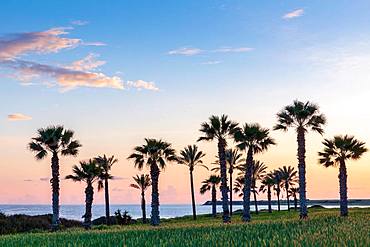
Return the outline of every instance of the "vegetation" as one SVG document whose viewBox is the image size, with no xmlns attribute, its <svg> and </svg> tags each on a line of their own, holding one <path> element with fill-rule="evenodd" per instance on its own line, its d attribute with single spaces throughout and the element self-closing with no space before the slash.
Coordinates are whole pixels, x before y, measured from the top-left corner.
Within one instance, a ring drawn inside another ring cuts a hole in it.
<svg viewBox="0 0 370 247">
<path fill-rule="evenodd" d="M 176 219 L 162 220 L 161 226 L 154 229 L 148 225 L 136 224 L 125 226 L 98 227 L 90 231 L 85 231 L 74 229 L 52 233 L 34 233 L 0 236 L 0 246 L 8 247 L 19 246 L 370 246 L 370 238 L 368 230 L 370 226 L 370 209 L 350 209 L 351 215 L 346 218 L 337 217 L 336 210 L 320 209 L 310 209 L 310 219 L 306 221 L 297 220 L 296 213 L 286 211 L 269 213 L 263 212 L 255 216 L 253 221 L 249 224 L 242 224 L 240 214 L 236 212 L 232 224 L 220 224 L 218 219 L 207 216 L 198 216 L 197 221 L 193 221 L 191 217 L 184 217 Z"/>
<path fill-rule="evenodd" d="M 318 153 L 320 157 L 319 162 L 326 167 L 339 166 L 339 172 L 340 196 L 340 212 L 341 216 L 348 216 L 347 186 L 347 175 L 346 160 L 356 160 L 360 158 L 368 150 L 365 147 L 365 143 L 360 141 L 356 139 L 352 136 L 344 135 L 346 136 L 336 136 L 331 140 L 325 139 L 323 143 L 325 147 L 323 151 Z"/>
<path fill-rule="evenodd" d="M 282 182 L 281 186 L 285 189 L 286 193 L 287 202 L 288 208 L 288 212 L 290 209 L 290 202 L 289 198 L 290 196 L 289 191 L 290 187 L 295 185 L 296 184 L 298 180 L 297 175 L 297 171 L 295 171 L 293 167 L 289 166 L 283 166 L 283 167 L 278 169 Z"/>
<path fill-rule="evenodd" d="M 145 139 L 145 145 L 134 147 L 134 152 L 127 158 L 134 160 L 134 163 L 137 168 L 142 169 L 146 164 L 150 169 L 150 173 L 152 184 L 152 200 L 151 205 L 152 209 L 151 214 L 151 225 L 155 226 L 159 225 L 160 221 L 159 210 L 159 197 L 158 184 L 159 180 L 160 170 L 166 168 L 167 162 L 176 161 L 177 159 L 175 154 L 175 150 L 171 146 L 171 144 L 161 140 L 153 139 Z"/>
<path fill-rule="evenodd" d="M 223 214 L 222 218 L 224 223 L 229 223 L 231 218 L 230 217 L 230 213 L 228 205 L 228 194 L 227 179 L 226 172 L 227 174 L 226 162 L 226 158 L 225 149 L 227 145 L 227 138 L 232 136 L 236 130 L 238 123 L 229 120 L 227 115 L 222 115 L 221 117 L 215 116 L 211 116 L 208 123 L 206 122 L 202 123 L 200 131 L 202 132 L 204 136 L 201 136 L 197 141 L 211 141 L 216 140 L 218 143 L 218 153 L 220 169 L 221 185 L 222 202 Z"/>
<path fill-rule="evenodd" d="M 59 166 L 59 155 L 66 156 L 70 155 L 75 156 L 78 154 L 78 150 L 81 146 L 80 142 L 73 139 L 75 133 L 71 130 L 64 129 L 64 126 L 50 126 L 50 127 L 38 129 L 37 132 L 37 136 L 32 139 L 28 146 L 31 151 L 36 153 L 35 157 L 37 160 L 41 160 L 45 158 L 49 152 L 52 154 L 51 163 L 52 177 L 50 181 L 52 188 L 52 212 L 53 210 L 52 224 L 51 225 L 53 230 L 58 230 L 60 222 L 59 217 L 59 193 L 60 189 Z"/>
<path fill-rule="evenodd" d="M 326 117 L 322 114 L 319 113 L 319 107 L 311 102 L 303 102 L 295 100 L 292 105 L 288 105 L 281 111 L 277 115 L 277 121 L 278 123 L 274 126 L 274 130 L 281 130 L 286 131 L 290 128 L 295 128 L 297 135 L 298 150 L 297 154 L 298 162 L 299 183 L 300 217 L 301 219 L 305 219 L 308 215 L 307 211 L 306 190 L 306 182 L 305 153 L 306 153 L 305 146 L 305 134 L 310 130 L 314 131 L 322 135 L 324 131 L 323 127 L 326 123 Z"/>
<path fill-rule="evenodd" d="M 142 174 L 141 176 L 137 175 L 134 177 L 133 178 L 135 182 L 136 183 L 130 184 L 130 187 L 140 190 L 141 194 L 141 202 L 142 216 L 142 220 L 144 224 L 147 223 L 146 213 L 146 209 L 145 192 L 151 185 L 151 180 L 149 175 L 147 174 Z"/>
<path fill-rule="evenodd" d="M 200 188 L 200 192 L 201 194 L 205 194 L 206 192 L 211 190 L 212 211 L 212 216 L 215 217 L 216 217 L 216 207 L 217 199 L 216 190 L 216 186 L 218 186 L 220 184 L 221 180 L 220 176 L 215 175 L 211 175 L 210 177 L 202 182 L 202 187 Z"/>
<path fill-rule="evenodd" d="M 183 149 L 180 153 L 179 157 L 178 158 L 178 163 L 181 164 L 188 166 L 190 174 L 191 195 L 192 201 L 192 207 L 193 219 L 196 220 L 196 215 L 195 196 L 194 189 L 193 172 L 195 167 L 199 167 L 200 166 L 206 168 L 208 171 L 208 167 L 204 165 L 202 159 L 205 155 L 202 151 L 198 151 L 198 147 L 196 145 L 190 146 L 192 145 L 189 145 Z"/>
</svg>

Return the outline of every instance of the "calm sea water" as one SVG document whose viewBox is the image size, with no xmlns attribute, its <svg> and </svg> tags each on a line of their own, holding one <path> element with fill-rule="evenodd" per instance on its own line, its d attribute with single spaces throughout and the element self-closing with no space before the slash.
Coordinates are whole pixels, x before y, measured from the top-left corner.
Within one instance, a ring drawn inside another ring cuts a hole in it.
<svg viewBox="0 0 370 247">
<path fill-rule="evenodd" d="M 0 205 L 0 212 L 4 213 L 8 215 L 18 214 L 35 215 L 48 214 L 52 212 L 51 205 Z M 178 205 L 180 204 L 172 205 L 165 204 L 160 206 L 160 214 L 161 218 L 169 218 L 183 216 L 192 214 L 192 210 L 191 205 Z M 81 220 L 81 216 L 83 215 L 85 210 L 84 205 L 61 205 L 60 212 L 61 217 L 69 219 Z M 141 209 L 140 205 L 111 205 L 111 214 L 113 215 L 116 210 L 119 209 L 123 211 L 126 210 L 134 218 L 141 218 Z M 93 218 L 97 218 L 101 216 L 105 215 L 105 205 L 93 205 Z M 211 213 L 211 206 L 197 205 L 197 214 L 207 214 Z M 232 210 L 242 209 L 242 206 L 238 206 L 234 205 Z M 223 211 L 221 205 L 217 206 L 217 211 L 219 212 Z M 148 204 L 147 211 L 147 215 L 150 216 L 150 207 Z M 267 209 L 267 206 L 262 206 L 258 206 L 259 210 L 263 209 Z M 329 208 L 336 207 L 332 205 L 322 205 Z M 287 206 L 283 205 L 281 207 L 282 211 L 283 210 L 287 209 Z M 277 207 L 273 205 L 273 209 L 277 209 Z M 254 208 L 252 205 L 251 209 L 253 212 Z M 357 205 L 352 205 L 350 206 L 354 207 Z"/>
</svg>

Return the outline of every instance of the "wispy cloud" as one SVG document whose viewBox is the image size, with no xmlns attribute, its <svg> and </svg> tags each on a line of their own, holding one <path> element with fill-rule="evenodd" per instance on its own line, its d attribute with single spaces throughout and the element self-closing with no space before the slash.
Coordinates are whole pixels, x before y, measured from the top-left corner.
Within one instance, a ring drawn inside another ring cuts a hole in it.
<svg viewBox="0 0 370 247">
<path fill-rule="evenodd" d="M 239 53 L 248 52 L 253 50 L 253 48 L 247 47 L 239 47 L 235 48 L 231 47 L 221 47 L 221 48 L 214 50 L 214 52 L 227 53 Z"/>
<path fill-rule="evenodd" d="M 107 62 L 105 61 L 98 60 L 96 59 L 100 56 L 97 54 L 91 53 L 84 58 L 80 60 L 78 60 L 72 63 L 71 65 L 65 67 L 72 70 L 80 71 L 93 70 L 105 64 Z"/>
<path fill-rule="evenodd" d="M 188 47 L 184 47 L 180 48 L 177 48 L 179 49 L 172 50 L 167 53 L 170 55 L 175 55 L 192 56 L 197 55 L 203 52 L 201 49 Z"/>
<path fill-rule="evenodd" d="M 25 179 L 22 181 L 27 182 L 32 182 L 34 180 L 30 179 Z"/>
<path fill-rule="evenodd" d="M 284 14 L 282 18 L 285 19 L 290 19 L 299 17 L 303 15 L 304 13 L 304 9 L 302 8 L 298 9 L 297 9 L 291 12 L 285 14 L 285 16 Z"/>
<path fill-rule="evenodd" d="M 154 82 L 148 82 L 141 80 L 137 80 L 135 81 L 127 81 L 126 85 L 127 85 L 128 88 L 135 88 L 139 90 L 145 89 L 148 90 L 155 91 L 159 91 L 159 90 L 158 86 L 157 88 Z"/>
<path fill-rule="evenodd" d="M 129 178 L 125 177 L 115 176 L 114 175 L 113 180 L 125 180 Z"/>
<path fill-rule="evenodd" d="M 71 23 L 72 25 L 81 26 L 87 25 L 89 22 L 88 21 L 80 20 L 73 20 L 75 21 L 71 21 Z"/>
<path fill-rule="evenodd" d="M 15 113 L 13 114 L 9 114 L 7 117 L 8 120 L 11 121 L 24 121 L 31 120 L 32 118 L 31 116 L 25 115 L 21 113 Z"/>
<path fill-rule="evenodd" d="M 222 63 L 222 61 L 216 60 L 212 60 L 214 61 L 208 61 L 200 63 L 203 65 L 213 65 Z"/>
<path fill-rule="evenodd" d="M 48 177 L 41 177 L 40 180 L 41 181 L 45 182 L 46 181 L 50 181 L 50 178 Z"/>
</svg>

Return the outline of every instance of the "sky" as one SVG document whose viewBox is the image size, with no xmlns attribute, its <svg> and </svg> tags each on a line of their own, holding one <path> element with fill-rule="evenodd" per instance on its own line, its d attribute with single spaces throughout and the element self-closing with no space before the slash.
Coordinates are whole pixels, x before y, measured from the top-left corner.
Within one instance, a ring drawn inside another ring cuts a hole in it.
<svg viewBox="0 0 370 247">
<path fill-rule="evenodd" d="M 295 99 L 317 103 L 328 120 L 324 135 L 309 133 L 306 138 L 307 196 L 311 199 L 338 199 L 338 168 L 323 168 L 318 163 L 317 152 L 322 149 L 322 140 L 338 134 L 349 134 L 370 144 L 369 116 L 370 94 L 370 2 L 366 0 L 254 1 L 220 1 L 216 0 L 162 1 L 20 1 L 3 0 L 0 6 L 0 204 L 50 204 L 50 156 L 38 162 L 27 148 L 27 144 L 36 134 L 38 128 L 59 124 L 75 131 L 75 137 L 83 144 L 77 157 L 61 157 L 61 178 L 71 173 L 72 166 L 79 162 L 102 154 L 115 155 L 120 161 L 111 169 L 115 179 L 111 181 L 111 204 L 140 204 L 139 192 L 129 186 L 135 174 L 148 173 L 148 169 L 139 172 L 127 158 L 135 146 L 143 144 L 145 137 L 160 138 L 171 143 L 177 151 L 189 144 L 196 144 L 207 154 L 203 161 L 211 167 L 216 155 L 217 143 L 197 143 L 200 125 L 212 115 L 226 114 L 240 124 L 257 122 L 270 129 L 276 122 L 276 113 Z M 162 204 L 190 203 L 189 172 L 185 166 L 170 163 L 160 176 L 160 200 Z M 284 165 L 297 166 L 295 132 L 291 130 L 286 133 L 270 131 L 278 145 L 255 157 L 266 164 L 270 171 Z M 370 198 L 370 153 L 358 160 L 348 162 L 348 184 L 349 198 Z M 61 180 L 61 204 L 79 204 L 84 202 L 84 184 Z M 211 172 L 199 167 L 195 172 L 195 187 L 199 188 L 202 182 Z M 196 193 L 197 204 L 210 199 L 210 194 L 202 195 Z M 104 203 L 103 193 L 97 191 L 94 203 Z M 234 147 L 233 140 L 228 140 L 228 146 Z"/>
</svg>

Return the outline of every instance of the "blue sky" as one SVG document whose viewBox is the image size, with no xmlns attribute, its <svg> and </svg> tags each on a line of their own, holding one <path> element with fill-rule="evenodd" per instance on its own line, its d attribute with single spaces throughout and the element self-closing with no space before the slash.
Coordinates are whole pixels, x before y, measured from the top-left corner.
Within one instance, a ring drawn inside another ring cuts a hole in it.
<svg viewBox="0 0 370 247">
<path fill-rule="evenodd" d="M 240 122 L 258 122 L 267 127 L 272 127 L 275 120 L 274 115 L 280 108 L 297 98 L 317 102 L 329 118 L 328 135 L 347 132 L 360 135 L 366 141 L 370 134 L 366 129 L 370 120 L 365 113 L 370 102 L 366 99 L 370 89 L 368 71 L 370 63 L 370 1 L 364 1 L 129 1 L 0 1 L 0 104 L 0 142 L 1 153 L 12 167 L 18 167 L 25 163 L 35 171 L 31 174 L 18 168 L 21 177 L 16 186 L 21 189 L 28 176 L 41 177 L 48 176 L 48 161 L 44 167 L 34 160 L 25 147 L 37 128 L 53 124 L 62 124 L 75 130 L 84 145 L 81 155 L 75 159 L 67 159 L 64 172 L 68 173 L 72 164 L 102 152 L 117 154 L 126 167 L 130 166 L 125 159 L 133 146 L 141 143 L 143 138 L 149 136 L 164 138 L 174 143 L 177 149 L 195 141 L 198 135 L 199 124 L 212 114 L 226 113 Z M 68 73 L 98 76 L 116 84 L 80 85 L 68 79 L 68 87 L 51 74 L 42 73 L 38 70 L 26 71 L 9 66 L 9 58 L 13 66 L 19 66 L 20 60 L 50 66 L 48 70 L 68 69 Z M 1 57 L 1 52 L 14 47 L 29 45 L 11 41 L 15 36 L 26 33 L 38 34 L 47 32 L 47 38 L 55 38 L 59 46 L 62 38 L 80 40 L 74 45 L 60 47 L 38 47 Z M 283 146 L 293 147 L 289 155 L 278 148 L 262 159 L 275 164 L 295 161 L 294 135 L 275 134 Z M 120 167 L 116 172 L 126 178 L 135 175 L 135 169 Z M 321 139 L 314 136 L 311 161 L 314 163 Z M 174 172 L 170 170 L 164 180 L 163 187 L 170 186 Z M 203 146 L 210 154 L 207 159 L 213 160 L 214 147 L 211 143 Z M 333 177 L 332 184 L 336 186 L 336 171 L 330 171 Z M 23 114 L 13 121 L 8 115 Z M 323 171 L 314 164 L 312 173 Z M 183 200 L 174 197 L 166 200 L 170 202 Z M 335 197 L 336 190 L 326 194 Z M 364 192 L 356 192 L 355 196 L 363 196 Z M 72 202 L 72 198 L 65 198 L 65 202 Z M 33 198 L 36 203 L 44 198 Z M 326 196 L 315 192 L 313 196 Z M 84 58 L 90 57 L 90 65 Z M 84 68 L 75 68 L 83 63 Z M 10 197 L 1 200 L 13 201 Z"/>
</svg>

